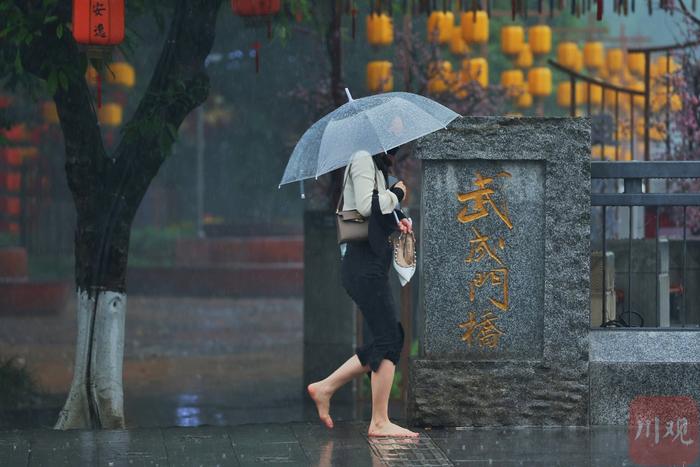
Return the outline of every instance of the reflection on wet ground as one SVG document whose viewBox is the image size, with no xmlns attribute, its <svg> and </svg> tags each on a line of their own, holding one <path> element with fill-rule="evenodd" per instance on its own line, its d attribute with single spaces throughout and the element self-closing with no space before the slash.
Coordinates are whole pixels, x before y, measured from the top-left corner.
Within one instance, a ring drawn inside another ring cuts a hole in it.
<svg viewBox="0 0 700 467">
<path fill-rule="evenodd" d="M 304 421 L 305 414 L 302 402 L 302 299 L 157 298 L 129 296 L 127 310 L 124 370 L 125 410 L 128 427 L 228 425 L 258 421 Z M 37 380 L 44 394 L 38 407 L 21 413 L 4 413 L 0 418 L 0 428 L 30 428 L 52 425 L 70 385 L 74 356 L 74 342 L 76 331 L 74 303 L 70 303 L 58 314 L 33 317 L 2 316 L 0 328 L 0 355 L 21 357 Z"/>
<path fill-rule="evenodd" d="M 626 427 L 562 428 L 483 428 L 422 431 L 419 439 L 368 439 L 365 435 L 367 425 L 357 422 L 341 422 L 331 431 L 317 424 L 305 423 L 244 425 L 233 427 L 168 428 L 139 429 L 124 431 L 76 431 L 60 432 L 45 430 L 17 431 L 0 431 L 0 458 L 3 466 L 117 466 L 138 465 L 161 466 L 245 466 L 275 464 L 324 467 L 335 466 L 361 467 L 366 466 L 593 466 L 606 467 L 636 465 L 630 458 Z"/>
<path fill-rule="evenodd" d="M 316 411 L 306 398 L 302 383 L 303 307 L 301 299 L 163 298 L 129 296 L 127 309 L 124 367 L 124 399 L 127 428 L 213 425 L 220 426 L 262 422 L 283 422 L 316 420 Z M 48 428 L 54 424 L 70 385 L 74 359 L 74 342 L 76 331 L 74 303 L 70 303 L 58 314 L 31 317 L 5 316 L 0 317 L 0 356 L 17 356 L 24 360 L 44 393 L 36 407 L 23 410 L 0 410 L 0 429 Z M 333 415 L 336 420 L 368 420 L 369 406 L 367 401 L 361 405 L 334 403 Z M 403 416 L 402 403 L 392 401 L 390 415 L 396 418 Z"/>
</svg>

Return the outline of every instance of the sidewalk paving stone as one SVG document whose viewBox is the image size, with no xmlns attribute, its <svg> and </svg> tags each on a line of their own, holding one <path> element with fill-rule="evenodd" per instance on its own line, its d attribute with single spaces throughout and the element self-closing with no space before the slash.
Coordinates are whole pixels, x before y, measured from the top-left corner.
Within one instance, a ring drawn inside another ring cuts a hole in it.
<svg viewBox="0 0 700 467">
<path fill-rule="evenodd" d="M 59 431 L 47 430 L 23 430 L 0 431 L 0 467 L 116 467 L 147 466 L 151 467 L 246 466 L 276 465 L 326 467 L 379 467 L 514 466 L 611 467 L 636 465 L 629 459 L 626 426 L 600 427 L 514 427 L 417 430 L 421 433 L 419 439 L 381 438 L 375 439 L 366 437 L 367 424 L 362 422 L 338 422 L 332 431 L 316 423 L 271 423 L 234 426 L 217 426 L 157 428 L 94 431 L 86 430 Z M 700 467 L 700 460 L 695 459 L 691 466 Z"/>
</svg>

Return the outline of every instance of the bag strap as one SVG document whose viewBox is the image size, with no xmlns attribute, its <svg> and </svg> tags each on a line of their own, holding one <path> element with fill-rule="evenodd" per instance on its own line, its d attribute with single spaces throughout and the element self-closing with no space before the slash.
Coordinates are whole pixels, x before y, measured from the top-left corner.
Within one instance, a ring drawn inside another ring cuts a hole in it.
<svg viewBox="0 0 700 467">
<path fill-rule="evenodd" d="M 350 165 L 349 163 L 345 176 L 341 192 L 336 209 L 336 213 L 340 212 L 341 207 L 344 199 L 344 192 L 348 177 L 350 173 Z M 375 170 L 374 171 L 374 189 L 378 191 L 378 186 L 376 173 L 378 169 L 377 165 L 373 158 L 372 159 L 373 165 Z"/>
</svg>

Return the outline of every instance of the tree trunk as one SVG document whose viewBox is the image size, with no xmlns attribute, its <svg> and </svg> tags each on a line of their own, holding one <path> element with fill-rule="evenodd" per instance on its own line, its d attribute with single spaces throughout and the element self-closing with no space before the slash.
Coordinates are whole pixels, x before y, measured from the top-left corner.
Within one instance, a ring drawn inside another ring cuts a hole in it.
<svg viewBox="0 0 700 467">
<path fill-rule="evenodd" d="M 125 427 L 123 408 L 122 370 L 124 339 L 124 324 L 126 309 L 126 294 L 112 291 L 103 291 L 98 294 L 91 294 L 84 290 L 77 289 L 77 311 L 78 331 L 73 379 L 68 397 L 55 426 L 56 429 L 77 429 L 92 428 L 121 429 Z"/>
<path fill-rule="evenodd" d="M 175 4 L 172 20 L 165 43 L 148 88 L 133 117 L 124 127 L 124 136 L 112 157 L 106 155 L 90 94 L 84 79 L 77 47 L 69 33 L 57 40 L 54 30 L 41 35 L 42 41 L 22 55 L 26 69 L 43 79 L 47 79 L 46 62 L 75 71 L 67 89 L 59 88 L 54 96 L 65 141 L 67 178 L 77 211 L 75 242 L 75 269 L 78 329 L 74 373 L 69 394 L 55 427 L 59 429 L 82 428 L 124 428 L 122 373 L 126 303 L 126 275 L 131 224 L 135 214 L 152 180 L 169 153 L 178 129 L 186 116 L 207 99 L 209 83 L 203 64 L 213 44 L 217 16 L 222 0 L 178 0 Z M 58 2 L 56 13 L 65 22 L 70 18 L 69 3 Z"/>
</svg>

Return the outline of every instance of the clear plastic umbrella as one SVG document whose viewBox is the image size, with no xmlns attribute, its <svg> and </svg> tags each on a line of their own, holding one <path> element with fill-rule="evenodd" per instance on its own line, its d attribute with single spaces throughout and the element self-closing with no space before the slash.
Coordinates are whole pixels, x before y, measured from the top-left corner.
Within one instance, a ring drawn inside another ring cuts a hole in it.
<svg viewBox="0 0 700 467">
<path fill-rule="evenodd" d="M 364 150 L 373 155 L 386 151 L 445 127 L 460 115 L 440 104 L 423 96 L 404 92 L 394 92 L 374 95 L 358 99 L 353 99 L 346 87 L 349 102 L 323 117 L 306 131 L 295 147 L 283 175 L 280 185 L 319 176 L 347 165 L 353 155 L 358 151 Z"/>
</svg>

